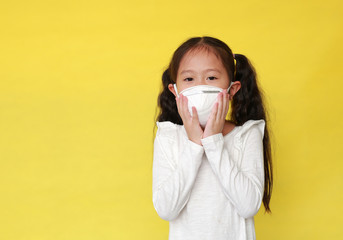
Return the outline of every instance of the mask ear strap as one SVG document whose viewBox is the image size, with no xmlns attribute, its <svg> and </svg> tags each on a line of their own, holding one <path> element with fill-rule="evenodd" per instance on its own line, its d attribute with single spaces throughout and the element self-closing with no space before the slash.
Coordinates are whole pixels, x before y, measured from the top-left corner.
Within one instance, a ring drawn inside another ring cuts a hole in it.
<svg viewBox="0 0 343 240">
<path fill-rule="evenodd" d="M 174 89 L 177 95 L 178 98 L 179 96 L 177 89 L 176 84 L 172 85 L 174 86 Z"/>
<path fill-rule="evenodd" d="M 231 82 L 229 87 L 227 91 L 228 94 L 230 90 L 230 89 L 234 82 Z"/>
</svg>

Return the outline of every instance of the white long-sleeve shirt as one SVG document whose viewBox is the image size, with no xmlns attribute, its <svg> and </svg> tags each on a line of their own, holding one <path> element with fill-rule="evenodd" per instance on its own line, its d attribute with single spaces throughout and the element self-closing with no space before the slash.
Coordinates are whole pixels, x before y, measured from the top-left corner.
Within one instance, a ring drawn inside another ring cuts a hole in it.
<svg viewBox="0 0 343 240">
<path fill-rule="evenodd" d="M 154 144 L 153 175 L 153 204 L 156 211 L 162 219 L 169 221 L 169 240 L 238 240 L 255 239 L 254 216 L 260 208 L 263 196 L 264 188 L 263 141 L 265 121 L 261 120 L 249 120 L 241 126 L 237 126 L 230 132 L 224 136 L 220 133 L 201 139 L 202 146 L 195 143 L 188 139 L 184 126 L 175 124 L 169 121 L 156 123 L 158 127 Z"/>
</svg>

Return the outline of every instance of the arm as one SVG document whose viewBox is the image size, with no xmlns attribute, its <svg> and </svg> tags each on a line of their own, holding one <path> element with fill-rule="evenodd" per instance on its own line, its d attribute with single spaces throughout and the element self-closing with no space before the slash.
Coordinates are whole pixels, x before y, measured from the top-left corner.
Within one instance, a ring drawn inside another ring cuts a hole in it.
<svg viewBox="0 0 343 240">
<path fill-rule="evenodd" d="M 245 218 L 253 217 L 258 211 L 262 202 L 264 187 L 263 149 L 263 135 L 259 129 L 255 126 L 248 131 L 241 150 L 238 155 L 233 156 L 241 158 L 241 165 L 239 168 L 236 162 L 229 155 L 225 145 L 222 133 L 216 134 L 203 139 L 202 142 L 206 154 L 210 164 L 214 172 L 217 176 L 225 194 L 236 209 L 239 215 Z"/>
<path fill-rule="evenodd" d="M 177 141 L 166 136 L 162 136 L 157 133 L 154 143 L 153 172 L 153 205 L 159 216 L 163 219 L 169 221 L 176 218 L 187 203 L 199 169 L 204 151 L 203 147 L 185 138 L 183 142 L 180 145 Z"/>
</svg>

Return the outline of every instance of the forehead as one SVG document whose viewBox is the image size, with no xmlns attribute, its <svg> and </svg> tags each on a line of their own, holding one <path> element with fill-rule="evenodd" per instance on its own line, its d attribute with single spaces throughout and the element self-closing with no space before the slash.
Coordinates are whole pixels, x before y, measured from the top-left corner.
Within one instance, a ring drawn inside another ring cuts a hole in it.
<svg viewBox="0 0 343 240">
<path fill-rule="evenodd" d="M 215 50 L 208 46 L 203 46 L 205 47 L 199 47 L 189 50 L 183 57 L 180 62 L 179 69 L 179 71 L 184 69 L 187 68 L 202 68 L 207 67 L 220 68 L 224 68 L 223 64 L 219 56 L 215 51 Z"/>
</svg>

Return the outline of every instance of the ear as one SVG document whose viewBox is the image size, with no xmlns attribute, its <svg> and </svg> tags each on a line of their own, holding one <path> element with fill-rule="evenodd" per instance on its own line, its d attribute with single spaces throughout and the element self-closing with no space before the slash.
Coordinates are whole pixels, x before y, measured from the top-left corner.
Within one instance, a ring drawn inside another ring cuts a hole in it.
<svg viewBox="0 0 343 240">
<path fill-rule="evenodd" d="M 175 97 L 177 96 L 174 88 L 173 84 L 169 84 L 168 87 L 169 90 L 173 93 Z"/>
<path fill-rule="evenodd" d="M 241 83 L 239 81 L 235 81 L 232 85 L 229 92 L 229 100 L 232 100 L 233 97 L 238 91 L 241 87 Z"/>
</svg>

